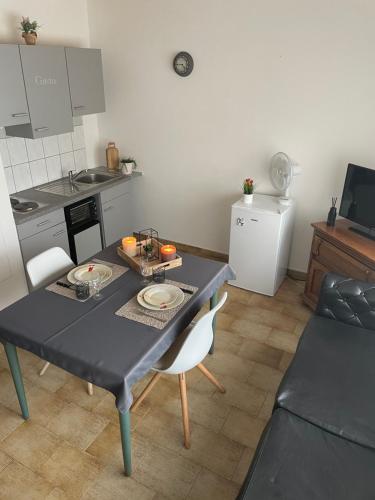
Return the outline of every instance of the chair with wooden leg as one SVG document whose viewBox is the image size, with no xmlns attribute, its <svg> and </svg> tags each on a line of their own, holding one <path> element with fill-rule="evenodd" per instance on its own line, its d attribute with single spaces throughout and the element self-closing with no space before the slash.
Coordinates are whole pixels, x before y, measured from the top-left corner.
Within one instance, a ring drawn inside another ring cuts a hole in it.
<svg viewBox="0 0 375 500">
<path fill-rule="evenodd" d="M 54 247 L 45 251 L 29 260 L 26 265 L 26 268 L 29 280 L 33 290 L 46 285 L 57 279 L 74 267 L 74 263 L 63 249 L 59 247 Z M 50 364 L 49 362 L 46 362 L 40 372 L 40 376 L 44 375 Z M 88 394 L 93 395 L 93 385 L 88 382 Z"/>
<path fill-rule="evenodd" d="M 218 388 L 220 392 L 224 393 L 225 389 L 214 376 L 202 363 L 202 362 L 209 352 L 213 341 L 213 321 L 217 312 L 223 305 L 228 297 L 226 291 L 216 306 L 196 322 L 192 322 L 179 336 L 175 342 L 152 369 L 156 372 L 141 394 L 133 403 L 131 410 L 136 410 L 155 385 L 160 378 L 162 374 L 167 374 L 178 375 L 179 381 L 183 423 L 184 437 L 184 446 L 190 449 L 190 435 L 187 394 L 186 385 L 186 372 L 196 367 Z"/>
</svg>

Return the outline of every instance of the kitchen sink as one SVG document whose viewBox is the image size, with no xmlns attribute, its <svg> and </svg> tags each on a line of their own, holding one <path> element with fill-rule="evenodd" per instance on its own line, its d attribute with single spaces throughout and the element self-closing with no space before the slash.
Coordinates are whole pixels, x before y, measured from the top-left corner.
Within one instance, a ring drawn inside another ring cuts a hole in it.
<svg viewBox="0 0 375 500">
<path fill-rule="evenodd" d="M 92 173 L 88 174 L 85 174 L 78 177 L 74 179 L 74 183 L 92 184 L 96 184 L 105 182 L 110 180 L 113 179 L 113 176 L 100 173 Z"/>
<path fill-rule="evenodd" d="M 38 191 L 40 191 L 58 195 L 68 197 L 74 196 L 78 193 L 87 191 L 94 188 L 96 185 L 110 181 L 117 177 L 116 174 L 109 174 L 105 172 L 96 171 L 92 172 L 88 171 L 88 172 L 83 171 L 76 177 L 73 176 L 72 182 L 68 178 L 64 178 L 53 181 L 34 188 Z"/>
<path fill-rule="evenodd" d="M 39 191 L 44 192 L 61 196 L 70 197 L 75 195 L 80 192 L 88 190 L 92 187 L 88 184 L 84 184 L 78 185 L 70 183 L 68 179 L 64 178 L 63 179 L 59 179 L 37 187 L 33 189 Z"/>
</svg>

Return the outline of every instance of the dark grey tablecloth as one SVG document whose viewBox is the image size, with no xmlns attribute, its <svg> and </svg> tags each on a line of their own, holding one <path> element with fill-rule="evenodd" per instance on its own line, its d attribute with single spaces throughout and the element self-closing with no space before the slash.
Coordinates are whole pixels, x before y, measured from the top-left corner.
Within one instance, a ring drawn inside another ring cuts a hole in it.
<svg viewBox="0 0 375 500">
<path fill-rule="evenodd" d="M 81 378 L 110 391 L 115 395 L 117 408 L 123 413 L 128 410 L 132 402 L 131 386 L 138 380 L 145 375 L 170 346 L 178 335 L 189 323 L 202 306 L 225 281 L 234 278 L 234 274 L 227 264 L 182 253 L 183 259 L 183 266 L 166 272 L 168 278 L 198 287 L 198 291 L 176 316 L 162 331 L 115 315 L 117 310 L 140 290 L 140 275 L 131 270 L 103 289 L 104 298 L 98 302 L 91 299 L 84 303 L 74 301 L 43 289 L 34 292 L 0 312 L 0 338 L 27 350 Z M 99 253 L 95 257 L 115 263 L 126 264 L 116 255 L 116 243 Z"/>
</svg>

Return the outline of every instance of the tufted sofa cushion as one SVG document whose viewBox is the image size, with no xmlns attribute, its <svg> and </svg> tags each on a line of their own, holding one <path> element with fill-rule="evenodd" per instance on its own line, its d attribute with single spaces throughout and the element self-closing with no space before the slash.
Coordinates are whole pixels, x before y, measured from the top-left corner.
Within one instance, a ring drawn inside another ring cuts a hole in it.
<svg viewBox="0 0 375 500">
<path fill-rule="evenodd" d="M 375 399 L 373 395 L 375 384 L 375 336 L 373 331 L 319 316 L 312 316 L 300 340 L 296 354 L 281 383 L 277 395 L 277 405 L 330 432 L 375 449 Z"/>
<path fill-rule="evenodd" d="M 375 284 L 363 282 L 344 277 L 333 273 L 328 273 L 322 284 L 319 300 L 316 312 L 317 315 L 333 319 L 355 326 L 362 327 L 368 329 L 375 330 Z"/>
<path fill-rule="evenodd" d="M 327 432 L 279 408 L 274 413 L 259 444 L 251 468 L 236 500 L 370 500 L 375 498 L 374 476 L 375 464 L 375 451 L 343 439 Z"/>
</svg>

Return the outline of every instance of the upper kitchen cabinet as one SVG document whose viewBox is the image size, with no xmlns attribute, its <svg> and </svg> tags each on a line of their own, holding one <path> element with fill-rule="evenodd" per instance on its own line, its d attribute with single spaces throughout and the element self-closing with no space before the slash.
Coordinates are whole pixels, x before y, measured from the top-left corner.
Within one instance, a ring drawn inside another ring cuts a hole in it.
<svg viewBox="0 0 375 500">
<path fill-rule="evenodd" d="M 30 117 L 30 124 L 6 126 L 6 135 L 31 138 L 37 138 L 72 131 L 73 127 L 69 88 L 64 47 L 44 46 L 31 46 L 23 45 L 19 48 Z"/>
<path fill-rule="evenodd" d="M 7 126 L 23 124 L 30 122 L 29 114 L 23 77 L 18 45 L 0 44 L 0 59 L 3 69 L 0 73 L 0 93 L 1 97 L 0 104 L 0 126 Z"/>
<path fill-rule="evenodd" d="M 65 48 L 71 99 L 71 106 L 73 116 L 104 112 L 105 110 L 105 104 L 101 50 L 99 49 L 77 48 L 69 48 Z"/>
</svg>

